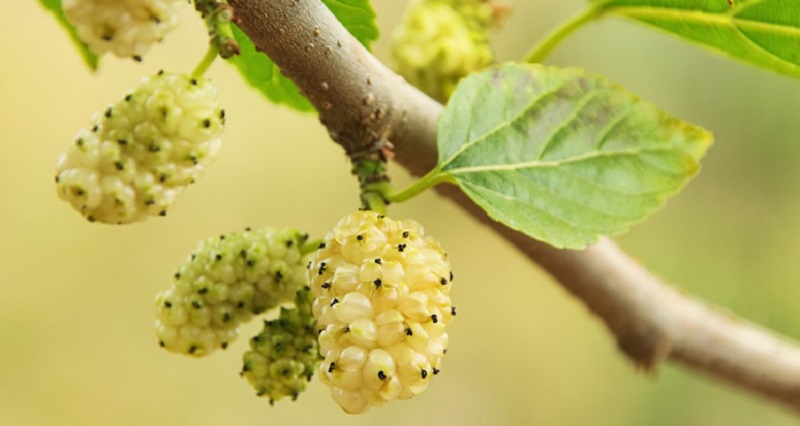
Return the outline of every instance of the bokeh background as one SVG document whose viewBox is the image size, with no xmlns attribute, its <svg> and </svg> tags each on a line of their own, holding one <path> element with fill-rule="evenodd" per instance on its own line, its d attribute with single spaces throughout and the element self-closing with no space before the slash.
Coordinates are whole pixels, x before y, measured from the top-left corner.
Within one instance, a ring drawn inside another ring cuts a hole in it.
<svg viewBox="0 0 800 426">
<path fill-rule="evenodd" d="M 245 86 L 229 66 L 219 62 L 208 72 L 220 89 L 229 117 L 223 153 L 199 184 L 187 191 L 168 216 L 124 228 L 89 224 L 56 197 L 53 182 L 54 162 L 79 128 L 88 125 L 91 114 L 121 97 L 141 76 L 161 68 L 189 72 L 204 52 L 204 28 L 187 7 L 182 26 L 139 64 L 108 57 L 96 75 L 87 70 L 54 20 L 32 0 L 8 4 L 0 18 L 0 136 L 3 148 L 0 167 L 0 424 L 10 426 L 53 425 L 373 425 L 439 424 L 444 425 L 796 425 L 797 419 L 781 408 L 697 374 L 668 365 L 652 376 L 637 372 L 617 352 L 605 329 L 541 270 L 448 203 L 431 194 L 392 208 L 392 216 L 419 219 L 449 250 L 457 276 L 453 297 L 460 314 L 451 327 L 451 346 L 442 371 L 426 393 L 410 401 L 389 404 L 358 417 L 344 414 L 317 380 L 298 401 L 269 406 L 237 374 L 248 338 L 261 327 L 252 323 L 230 350 L 197 361 L 160 350 L 153 334 L 153 295 L 170 284 L 171 273 L 202 238 L 248 226 L 295 226 L 320 236 L 357 204 L 356 186 L 341 148 L 330 142 L 315 118 L 268 104 Z M 800 82 L 724 59 L 632 23 L 607 20 L 581 30 L 553 53 L 548 63 L 582 67 L 606 75 L 673 114 L 713 130 L 718 137 L 699 177 L 664 209 L 617 240 L 630 254 L 682 289 L 789 336 L 800 339 L 800 270 L 796 257 L 800 250 L 800 119 Z M 500 60 L 518 59 L 539 36 L 584 5 L 581 0 L 520 1 L 494 43 Z M 387 61 L 387 37 L 406 2 L 374 0 L 384 34 L 376 54 Z M 409 180 L 397 166 L 392 171 L 400 185 Z"/>
</svg>

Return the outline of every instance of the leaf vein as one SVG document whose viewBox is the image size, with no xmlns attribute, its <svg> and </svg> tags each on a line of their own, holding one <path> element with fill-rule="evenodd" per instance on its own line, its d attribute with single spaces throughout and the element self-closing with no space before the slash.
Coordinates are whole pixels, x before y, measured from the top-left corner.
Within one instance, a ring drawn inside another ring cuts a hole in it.
<svg viewBox="0 0 800 426">
<path fill-rule="evenodd" d="M 536 158 L 541 160 L 544 156 L 558 134 L 575 122 L 586 107 L 592 100 L 598 96 L 598 91 L 585 92 L 574 109 L 573 108 L 569 116 L 565 118 L 562 122 L 555 126 L 549 136 L 546 138 L 542 148 Z"/>
<path fill-rule="evenodd" d="M 544 161 L 537 160 L 512 164 L 493 164 L 476 166 L 464 167 L 453 169 L 449 169 L 447 173 L 456 174 L 472 173 L 488 171 L 513 170 L 527 168 L 543 168 L 558 167 L 565 164 L 575 163 L 607 156 L 629 156 L 638 155 L 644 152 L 669 152 L 673 150 L 672 147 L 664 146 L 658 147 L 646 147 L 634 149 L 607 151 L 594 151 L 573 157 L 560 160 Z"/>
<path fill-rule="evenodd" d="M 537 97 L 530 100 L 525 107 L 520 109 L 518 113 L 510 119 L 503 121 L 493 128 L 471 141 L 468 141 L 461 146 L 451 157 L 443 161 L 441 165 L 441 169 L 446 169 L 446 166 L 452 162 L 464 152 L 472 146 L 485 140 L 489 137 L 521 119 L 542 100 L 549 96 L 558 92 L 566 83 L 566 81 L 559 84 L 547 91 L 543 92 Z M 467 126 L 471 127 L 471 121 Z"/>
</svg>

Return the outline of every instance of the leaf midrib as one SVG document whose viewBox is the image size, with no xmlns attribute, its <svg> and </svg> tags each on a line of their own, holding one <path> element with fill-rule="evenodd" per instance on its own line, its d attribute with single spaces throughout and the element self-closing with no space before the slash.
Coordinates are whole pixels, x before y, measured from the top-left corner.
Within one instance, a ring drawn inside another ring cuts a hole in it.
<svg viewBox="0 0 800 426">
<path fill-rule="evenodd" d="M 666 20 L 679 21 L 689 21 L 697 23 L 714 23 L 732 27 L 734 29 L 747 29 L 781 33 L 800 37 L 800 27 L 796 27 L 785 25 L 739 18 L 736 16 L 737 10 L 732 13 L 716 13 L 699 10 L 678 9 L 662 7 L 648 6 L 634 6 L 632 7 L 611 7 L 608 9 L 609 13 L 618 13 L 634 17 L 655 17 Z"/>
<path fill-rule="evenodd" d="M 568 164 L 605 157 L 620 156 L 637 156 L 645 152 L 649 152 L 674 151 L 675 147 L 666 145 L 658 147 L 642 148 L 624 150 L 602 151 L 593 151 L 580 155 L 561 160 L 544 161 L 538 160 L 533 161 L 509 164 L 496 164 L 457 168 L 448 169 L 443 173 L 448 173 L 452 175 L 483 172 L 516 170 L 523 169 L 559 167 Z"/>
</svg>

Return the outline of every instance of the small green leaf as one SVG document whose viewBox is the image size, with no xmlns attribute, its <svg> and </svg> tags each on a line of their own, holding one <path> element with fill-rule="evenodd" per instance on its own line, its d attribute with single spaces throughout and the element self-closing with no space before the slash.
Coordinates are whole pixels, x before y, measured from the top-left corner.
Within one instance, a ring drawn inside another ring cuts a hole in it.
<svg viewBox="0 0 800 426">
<path fill-rule="evenodd" d="M 282 75 L 278 67 L 270 58 L 256 50 L 254 45 L 247 35 L 234 25 L 233 32 L 241 50 L 240 54 L 229 59 L 230 63 L 234 65 L 247 82 L 274 103 L 282 104 L 303 112 L 314 111 L 314 107 L 300 92 L 293 81 Z M 367 48 L 378 36 L 378 29 L 375 23 L 376 15 L 368 0 L 322 0 L 326 5 L 349 32 Z"/>
<path fill-rule="evenodd" d="M 86 44 L 80 40 L 73 25 L 66 19 L 61 6 L 61 0 L 39 0 L 40 5 L 47 10 L 53 13 L 56 19 L 67 32 L 76 47 L 87 65 L 90 69 L 95 70 L 97 69 L 99 60 L 98 56 L 91 51 Z"/>
<path fill-rule="evenodd" d="M 736 0 L 733 7 L 725 0 L 598 0 L 599 6 L 603 12 L 628 18 L 657 28 L 718 52 L 754 65 L 796 77 L 800 77 L 800 2 L 796 0 Z"/>
<path fill-rule="evenodd" d="M 269 57 L 257 51 L 251 40 L 238 27 L 234 26 L 233 32 L 240 48 L 240 54 L 227 60 L 236 67 L 246 82 L 273 102 L 285 105 L 303 112 L 314 111 L 313 106 L 301 93 L 293 82 L 281 74 L 279 69 Z"/>
<path fill-rule="evenodd" d="M 580 249 L 600 236 L 619 234 L 661 206 L 667 197 L 680 190 L 699 169 L 699 161 L 712 142 L 712 137 L 707 131 L 669 116 L 601 77 L 587 74 L 577 69 L 560 69 L 536 65 L 506 64 L 462 80 L 440 118 L 438 132 L 439 162 L 431 180 L 454 182 L 494 219 L 558 248 Z"/>
<path fill-rule="evenodd" d="M 377 40 L 379 34 L 379 30 L 376 24 L 376 15 L 369 0 L 323 0 L 322 2 L 326 5 L 348 31 L 368 49 L 373 41 Z"/>
</svg>

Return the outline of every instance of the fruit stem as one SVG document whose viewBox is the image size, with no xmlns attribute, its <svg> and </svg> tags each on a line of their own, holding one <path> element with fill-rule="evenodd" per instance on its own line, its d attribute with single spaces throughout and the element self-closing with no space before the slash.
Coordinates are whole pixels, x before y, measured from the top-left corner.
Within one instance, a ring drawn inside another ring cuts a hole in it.
<svg viewBox="0 0 800 426">
<path fill-rule="evenodd" d="M 195 0 L 195 8 L 201 15 L 205 22 L 208 29 L 209 39 L 209 44 L 217 48 L 217 52 L 223 59 L 228 59 L 240 53 L 240 47 L 233 32 L 232 23 L 234 19 L 234 10 L 227 2 L 227 0 Z"/>
<path fill-rule="evenodd" d="M 219 52 L 219 48 L 213 45 L 210 45 L 204 57 L 198 64 L 192 73 L 192 77 L 197 79 L 202 78 L 205 73 L 217 57 Z"/>
<path fill-rule="evenodd" d="M 381 193 L 377 192 L 367 191 L 369 192 L 363 192 L 361 196 L 362 203 L 364 208 L 377 212 L 377 213 L 385 215 L 387 210 L 387 203 L 385 199 Z"/>
<path fill-rule="evenodd" d="M 541 63 L 557 45 L 582 26 L 587 23 L 595 19 L 599 18 L 602 12 L 604 2 L 600 1 L 594 1 L 589 6 L 573 16 L 546 35 L 525 55 L 524 61 L 528 63 Z"/>
<path fill-rule="evenodd" d="M 300 246 L 300 252 L 303 257 L 309 254 L 314 252 L 319 249 L 319 246 L 325 241 L 322 239 L 316 239 L 307 241 Z"/>
<path fill-rule="evenodd" d="M 359 180 L 361 204 L 363 208 L 385 214 L 388 202 L 384 195 L 391 190 L 387 173 L 387 162 L 391 154 L 391 144 L 384 140 L 377 140 L 362 150 L 354 152 L 348 154 L 353 165 L 352 172 Z"/>
</svg>

